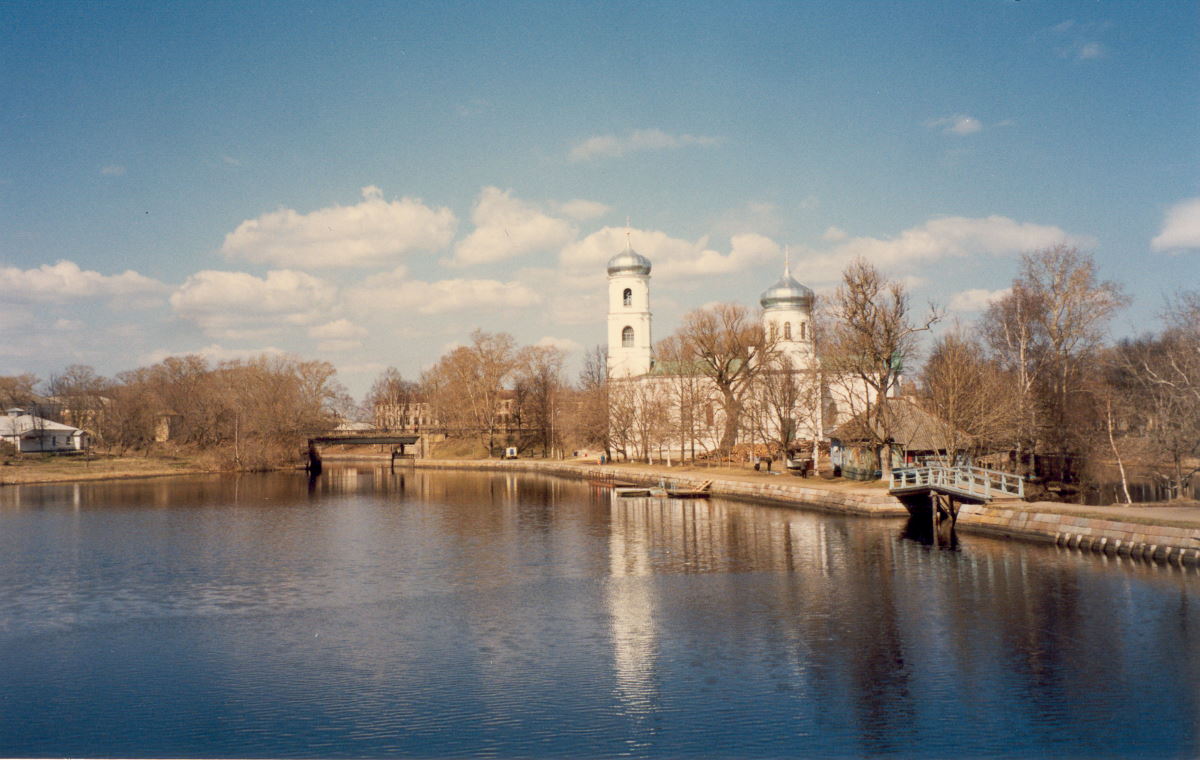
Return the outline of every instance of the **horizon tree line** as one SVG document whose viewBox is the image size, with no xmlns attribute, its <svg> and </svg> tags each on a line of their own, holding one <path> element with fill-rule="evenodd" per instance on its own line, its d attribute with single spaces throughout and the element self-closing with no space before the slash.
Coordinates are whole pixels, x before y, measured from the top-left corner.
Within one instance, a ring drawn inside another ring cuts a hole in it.
<svg viewBox="0 0 1200 760">
<path fill-rule="evenodd" d="M 1181 496 L 1200 467 L 1200 291 L 1184 291 L 1166 300 L 1161 331 L 1110 341 L 1106 328 L 1129 300 L 1118 285 L 1100 279 L 1092 256 L 1063 245 L 1024 254 L 1010 289 L 972 323 L 956 322 L 932 340 L 921 372 L 908 374 L 920 356 L 921 340 L 945 315 L 934 303 L 916 316 L 906 288 L 861 258 L 849 263 L 834 294 L 818 303 L 813 326 L 819 362 L 813 370 L 791 367 L 754 313 L 739 304 L 721 303 L 688 312 L 678 329 L 655 346 L 654 383 L 608 379 L 603 345 L 587 350 L 578 379 L 566 378 L 567 352 L 552 345 L 521 346 L 508 333 L 474 330 L 467 344 L 450 350 L 415 380 L 390 367 L 377 378 L 361 406 L 354 405 L 329 363 L 277 356 L 213 363 L 199 356 L 174 357 L 105 379 L 85 365 L 72 365 L 43 382 L 29 373 L 0 378 L 0 403 L 37 409 L 47 417 L 88 429 L 106 450 L 146 452 L 165 445 L 217 452 L 234 468 L 255 468 L 286 460 L 302 437 L 329 430 L 341 419 L 370 419 L 380 429 L 436 429 L 493 456 L 510 444 L 547 458 L 586 448 L 619 457 L 727 460 L 738 451 L 786 456 L 807 450 L 815 462 L 833 417 L 860 416 L 886 477 L 896 425 L 888 399 L 903 374 L 913 379 L 904 396 L 934 415 L 942 449 L 1059 484 L 1102 478 L 1106 468 L 1116 471 L 1128 502 L 1130 480 L 1152 478 Z M 830 395 L 837 378 L 852 378 L 866 393 Z"/>
</svg>

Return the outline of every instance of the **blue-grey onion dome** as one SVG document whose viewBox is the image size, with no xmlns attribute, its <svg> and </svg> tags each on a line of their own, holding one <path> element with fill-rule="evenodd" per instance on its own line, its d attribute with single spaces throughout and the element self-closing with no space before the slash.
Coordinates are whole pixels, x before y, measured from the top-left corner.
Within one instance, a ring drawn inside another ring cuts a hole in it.
<svg viewBox="0 0 1200 760">
<path fill-rule="evenodd" d="M 639 254 L 630 247 L 609 259 L 606 272 L 611 275 L 626 273 L 649 275 L 651 270 L 651 262 L 645 257 Z"/>
<path fill-rule="evenodd" d="M 814 294 L 812 290 L 798 282 L 788 274 L 785 273 L 780 279 L 763 293 L 760 300 L 761 306 L 765 309 L 775 307 L 798 307 L 811 308 L 814 300 Z"/>
</svg>

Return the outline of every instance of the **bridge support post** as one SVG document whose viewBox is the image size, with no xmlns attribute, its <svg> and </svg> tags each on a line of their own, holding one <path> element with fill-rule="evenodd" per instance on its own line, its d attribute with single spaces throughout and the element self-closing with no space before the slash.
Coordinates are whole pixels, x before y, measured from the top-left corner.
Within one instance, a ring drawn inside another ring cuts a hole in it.
<svg viewBox="0 0 1200 760">
<path fill-rule="evenodd" d="M 317 446 L 311 439 L 308 444 L 308 464 L 306 469 L 312 474 L 320 474 L 322 470 L 322 463 Z"/>
<path fill-rule="evenodd" d="M 931 523 L 931 534 L 933 545 L 936 547 L 939 543 L 940 504 L 941 496 L 937 491 L 930 491 L 929 496 L 930 501 Z"/>
<path fill-rule="evenodd" d="M 956 521 L 959 504 L 951 494 L 943 494 L 934 490 L 930 492 L 931 524 L 935 546 L 944 538 L 947 544 L 951 541 L 952 532 Z"/>
</svg>

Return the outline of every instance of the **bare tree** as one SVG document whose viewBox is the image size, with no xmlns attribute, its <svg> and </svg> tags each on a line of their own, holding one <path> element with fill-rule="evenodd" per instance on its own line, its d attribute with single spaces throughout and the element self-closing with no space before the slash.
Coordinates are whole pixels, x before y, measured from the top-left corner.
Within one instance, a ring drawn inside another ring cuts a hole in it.
<svg viewBox="0 0 1200 760">
<path fill-rule="evenodd" d="M 4 407 L 0 410 L 12 408 L 19 408 L 35 414 L 34 406 L 39 398 L 35 390 L 40 381 L 36 376 L 30 373 L 25 373 L 20 375 L 6 376 L 0 376 L 0 404 Z"/>
<path fill-rule="evenodd" d="M 821 419 L 821 379 L 818 372 L 796 369 L 786 357 L 778 356 L 759 377 L 757 387 L 762 420 L 762 438 L 770 442 L 778 455 L 785 458 L 797 447 L 802 433 L 807 432 L 810 437 L 814 468 L 818 462 Z"/>
<path fill-rule="evenodd" d="M 376 428 L 383 430 L 399 430 L 418 429 L 421 416 L 419 412 L 420 398 L 420 389 L 416 382 L 405 380 L 395 367 L 388 367 L 374 382 L 364 402 Z"/>
<path fill-rule="evenodd" d="M 104 416 L 104 424 L 100 434 L 108 445 L 122 454 L 131 449 L 149 452 L 155 442 L 160 405 L 155 397 L 150 385 L 151 370 L 147 367 L 118 373 L 109 391 L 111 403 Z"/>
<path fill-rule="evenodd" d="M 656 368 L 661 370 L 662 388 L 669 396 L 668 426 L 679 446 L 679 457 L 681 461 L 695 458 L 697 437 L 703 405 L 708 399 L 707 382 L 701 365 L 693 351 L 693 346 L 677 334 L 660 341 L 655 350 Z"/>
<path fill-rule="evenodd" d="M 685 316 L 683 325 L 678 332 L 679 339 L 686 345 L 689 353 L 695 356 L 703 373 L 709 380 L 718 398 L 724 418 L 718 448 L 722 457 L 729 457 L 737 438 L 743 404 L 756 377 L 766 366 L 775 344 L 763 328 L 760 321 L 752 319 L 748 310 L 743 305 L 724 303 L 692 311 Z"/>
<path fill-rule="evenodd" d="M 961 327 L 957 326 L 936 341 L 924 366 L 921 378 L 923 403 L 939 422 L 938 431 L 942 446 L 949 453 L 974 449 L 978 453 L 985 453 L 998 447 L 1008 448 L 1008 437 L 1019 409 L 1018 392 L 1012 372 L 1002 369 L 998 363 L 988 358 L 976 338 Z"/>
<path fill-rule="evenodd" d="M 1162 335 L 1121 342 L 1115 350 L 1119 384 L 1124 390 L 1123 396 L 1138 412 L 1144 437 L 1150 448 L 1148 459 L 1152 471 L 1165 464 L 1165 477 L 1177 497 L 1183 495 L 1192 476 L 1200 470 L 1200 292 L 1183 294 L 1170 302 L 1164 315 L 1167 326 Z"/>
<path fill-rule="evenodd" d="M 640 450 L 648 462 L 653 463 L 656 457 L 664 458 L 664 450 L 669 450 L 671 444 L 670 399 L 659 383 L 643 381 L 636 383 L 635 427 L 638 437 Z"/>
<path fill-rule="evenodd" d="M 1083 391 L 1083 380 L 1095 351 L 1101 344 L 1110 318 L 1129 301 L 1115 283 L 1097 281 L 1095 259 L 1073 247 L 1059 245 L 1023 256 L 1021 270 L 1017 283 L 1040 307 L 1035 313 L 1034 332 L 1044 369 L 1041 376 L 1045 384 L 1043 398 L 1050 424 L 1046 430 L 1047 442 L 1061 452 L 1076 450 L 1075 433 L 1081 428 L 1072 417 L 1073 397 Z"/>
<path fill-rule="evenodd" d="M 607 354 L 604 346 L 597 345 L 585 354 L 583 367 L 578 380 L 578 391 L 573 405 L 572 426 L 574 434 L 587 446 L 594 446 L 602 450 L 611 459 L 611 450 L 609 438 L 609 383 L 606 364 Z"/>
<path fill-rule="evenodd" d="M 861 427 L 872 436 L 884 478 L 890 475 L 891 457 L 888 451 L 894 427 L 886 402 L 887 395 L 897 382 L 905 366 L 916 354 L 919 335 L 941 319 L 941 311 L 931 303 L 927 316 L 917 322 L 911 318 L 908 294 L 901 283 L 887 279 L 863 257 L 852 261 L 843 273 L 842 281 L 830 303 L 830 320 L 824 365 L 829 371 L 859 383 L 866 392 L 862 395 L 864 423 Z"/>
<path fill-rule="evenodd" d="M 1039 410 L 1037 389 L 1042 366 L 1039 347 L 1035 338 L 1036 324 L 1043 307 L 1039 296 L 1019 280 L 1014 283 L 1008 294 L 990 305 L 982 320 L 982 331 L 995 359 L 1002 370 L 1007 372 L 1013 383 L 1010 401 L 1013 407 L 1009 416 L 1011 423 L 1006 435 L 1014 451 L 1018 468 L 1023 468 L 1027 457 L 1037 450 L 1040 430 L 1042 426 Z"/>
<path fill-rule="evenodd" d="M 460 433 L 472 432 L 478 435 L 490 454 L 495 449 L 495 438 L 501 418 L 501 396 L 515 366 L 515 341 L 508 333 L 488 333 L 477 329 L 471 333 L 471 345 L 456 348 L 441 358 L 437 364 L 423 376 L 422 384 L 435 407 L 435 416 L 450 428 L 458 428 Z"/>
<path fill-rule="evenodd" d="M 566 356 L 564 349 L 553 346 L 527 346 L 518 351 L 515 358 L 515 387 L 521 400 L 519 412 L 522 423 L 532 434 L 534 444 L 540 447 L 543 457 L 551 456 L 559 446 L 562 430 L 561 420 L 564 385 L 563 372 Z"/>
<path fill-rule="evenodd" d="M 627 459 L 636 455 L 639 381 L 627 378 L 609 379 L 607 386 L 607 438 L 610 448 Z"/>
<path fill-rule="evenodd" d="M 80 364 L 74 364 L 67 367 L 63 372 L 51 375 L 48 385 L 49 394 L 59 407 L 61 421 L 78 428 L 85 428 L 98 435 L 104 427 L 102 418 L 106 401 L 105 394 L 110 382 L 98 375 L 92 367 Z"/>
</svg>

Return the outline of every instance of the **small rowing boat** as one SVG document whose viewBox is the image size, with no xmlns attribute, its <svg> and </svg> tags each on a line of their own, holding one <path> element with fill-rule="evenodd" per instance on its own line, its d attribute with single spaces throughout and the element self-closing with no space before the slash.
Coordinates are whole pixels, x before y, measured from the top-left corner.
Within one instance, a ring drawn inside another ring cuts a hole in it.
<svg viewBox="0 0 1200 760">
<path fill-rule="evenodd" d="M 620 497 L 638 497 L 661 496 L 666 495 L 665 489 L 636 486 L 622 486 L 613 488 L 614 494 Z"/>
</svg>

